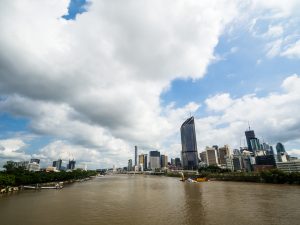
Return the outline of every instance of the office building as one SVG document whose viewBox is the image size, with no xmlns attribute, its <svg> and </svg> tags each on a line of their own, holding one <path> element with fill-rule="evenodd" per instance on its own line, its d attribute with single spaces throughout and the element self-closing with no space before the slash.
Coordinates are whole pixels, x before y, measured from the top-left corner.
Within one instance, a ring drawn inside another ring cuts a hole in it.
<svg viewBox="0 0 300 225">
<path fill-rule="evenodd" d="M 218 165 L 217 150 L 214 148 L 206 147 L 205 151 L 206 153 L 206 162 L 207 166 L 216 165 Z"/>
<path fill-rule="evenodd" d="M 223 146 L 225 147 L 221 147 L 217 149 L 218 154 L 219 152 L 218 157 L 218 161 L 220 165 L 225 166 L 226 164 L 226 156 L 227 158 L 230 154 L 230 150 L 228 145 Z"/>
<path fill-rule="evenodd" d="M 207 165 L 207 162 L 206 151 L 204 151 L 199 154 L 200 155 L 200 159 L 203 164 Z"/>
<path fill-rule="evenodd" d="M 245 131 L 245 134 L 247 143 L 248 151 L 254 152 L 253 151 L 251 143 L 251 139 L 255 139 L 255 135 L 254 130 L 250 130 L 250 128 L 249 126 L 249 130 Z"/>
<path fill-rule="evenodd" d="M 133 167 L 132 163 L 132 159 L 129 159 L 128 161 L 128 165 L 127 169 L 128 171 L 132 171 L 133 170 L 132 165 Z"/>
<path fill-rule="evenodd" d="M 283 171 L 286 172 L 290 173 L 293 172 L 300 172 L 300 160 L 292 160 L 294 161 L 282 162 L 277 162 L 276 165 L 278 169 Z"/>
<path fill-rule="evenodd" d="M 276 148 L 277 154 L 283 153 L 287 152 L 285 150 L 285 148 L 283 144 L 279 142 L 278 144 L 277 142 Z"/>
<path fill-rule="evenodd" d="M 173 158 L 171 158 L 171 165 L 174 166 L 175 166 L 175 159 Z"/>
<path fill-rule="evenodd" d="M 183 123 L 180 130 L 181 132 L 181 138 L 182 150 L 181 154 L 182 158 L 182 165 L 183 169 L 188 170 L 194 170 L 198 169 L 198 163 L 199 163 L 197 147 L 196 134 L 195 130 L 194 117 L 190 117 Z"/>
<path fill-rule="evenodd" d="M 139 167 L 145 168 L 144 167 L 144 154 L 142 154 L 138 156 L 138 163 Z"/>
<path fill-rule="evenodd" d="M 174 163 L 175 161 L 175 165 L 177 168 L 181 168 L 182 167 L 180 158 L 175 158 Z"/>
<path fill-rule="evenodd" d="M 160 152 L 158 151 L 150 151 L 149 154 L 149 165 L 151 170 L 159 169 L 161 168 L 160 157 Z"/>
<path fill-rule="evenodd" d="M 53 161 L 52 166 L 56 168 L 56 170 L 61 170 L 62 164 L 62 160 L 60 159 L 56 160 L 58 161 Z"/>
<path fill-rule="evenodd" d="M 280 143 L 277 143 L 276 147 L 277 155 L 276 160 L 277 158 L 277 162 L 286 162 L 290 161 L 290 158 L 288 154 L 285 149 L 285 148 L 283 144 L 279 142 Z"/>
<path fill-rule="evenodd" d="M 262 147 L 258 138 L 251 138 L 250 140 L 250 144 L 252 151 L 253 152 L 254 152 L 258 151 L 262 149 L 261 147 Z"/>
<path fill-rule="evenodd" d="M 135 158 L 134 165 L 137 166 L 137 161 L 138 153 L 138 149 L 136 145 L 135 147 Z"/>
<path fill-rule="evenodd" d="M 73 160 L 69 160 L 69 162 L 67 168 L 67 169 L 71 170 L 74 170 L 75 168 L 76 161 Z"/>
<path fill-rule="evenodd" d="M 40 171 L 40 165 L 36 162 L 32 162 L 28 164 L 27 169 L 29 171 L 35 172 Z"/>
<path fill-rule="evenodd" d="M 40 163 L 40 159 L 32 159 L 31 158 L 30 163 L 36 162 L 35 163 L 39 164 Z"/>
<path fill-rule="evenodd" d="M 275 167 L 276 166 L 276 162 L 274 156 L 275 155 L 257 155 L 259 156 L 255 156 L 255 159 L 256 165 L 271 165 Z"/>
<path fill-rule="evenodd" d="M 161 155 L 160 158 L 161 168 L 167 168 L 168 166 L 168 157 L 165 155 Z"/>
<path fill-rule="evenodd" d="M 147 154 L 142 154 L 138 156 L 139 162 L 139 167 L 142 171 L 147 170 L 147 163 L 148 159 L 147 161 L 148 157 Z"/>
</svg>

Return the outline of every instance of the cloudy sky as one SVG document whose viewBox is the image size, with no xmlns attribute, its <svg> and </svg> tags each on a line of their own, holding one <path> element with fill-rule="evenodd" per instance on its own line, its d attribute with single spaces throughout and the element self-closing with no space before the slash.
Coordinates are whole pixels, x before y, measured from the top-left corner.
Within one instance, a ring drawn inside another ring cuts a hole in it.
<svg viewBox="0 0 300 225">
<path fill-rule="evenodd" d="M 229 144 L 233 149 L 244 145 L 244 134 L 249 122 L 259 138 L 273 145 L 282 141 L 291 155 L 300 157 L 300 0 L 235 1 L 205 0 L 201 1 L 151 0 L 106 1 L 64 0 L 0 0 L 0 167 L 6 160 L 25 160 L 35 156 L 42 160 L 43 165 L 48 165 L 53 160 L 75 158 L 79 167 L 86 165 L 90 168 L 101 168 L 126 165 L 129 158 L 133 158 L 134 145 L 138 145 L 140 151 L 145 153 L 155 148 L 171 157 L 179 157 L 181 148 L 179 132 L 180 125 L 190 115 L 195 115 L 198 146 L 200 152 L 205 146 Z"/>
</svg>

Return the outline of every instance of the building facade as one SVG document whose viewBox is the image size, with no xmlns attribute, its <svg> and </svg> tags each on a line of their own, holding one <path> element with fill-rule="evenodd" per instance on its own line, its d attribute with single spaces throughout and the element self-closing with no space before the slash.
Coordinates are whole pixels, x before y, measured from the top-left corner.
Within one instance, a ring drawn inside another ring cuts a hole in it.
<svg viewBox="0 0 300 225">
<path fill-rule="evenodd" d="M 161 158 L 161 168 L 167 168 L 168 166 L 168 157 L 166 155 L 162 155 L 160 156 Z"/>
<path fill-rule="evenodd" d="M 61 170 L 62 164 L 62 160 L 60 159 L 56 160 L 58 161 L 53 161 L 52 165 L 54 168 L 55 166 L 57 170 Z"/>
<path fill-rule="evenodd" d="M 132 171 L 133 167 L 132 169 L 132 159 L 130 159 L 129 158 L 128 163 L 127 171 Z"/>
<path fill-rule="evenodd" d="M 135 159 L 134 164 L 135 166 L 139 165 L 137 164 L 138 162 L 137 161 L 138 153 L 138 149 L 136 145 L 135 148 L 135 156 L 134 161 Z"/>
<path fill-rule="evenodd" d="M 216 165 L 216 166 L 218 165 L 218 161 L 217 150 L 214 148 L 206 147 L 205 151 L 206 153 L 206 162 L 207 166 Z M 226 165 L 226 162 L 225 163 Z"/>
<path fill-rule="evenodd" d="M 182 150 L 181 154 L 182 160 L 182 165 L 183 169 L 188 170 L 194 170 L 198 169 L 198 165 L 199 163 L 197 145 L 195 127 L 194 121 L 194 117 L 190 117 L 183 123 L 180 130 L 181 132 L 181 138 Z"/>
<path fill-rule="evenodd" d="M 294 161 L 282 162 L 277 162 L 276 165 L 278 169 L 283 171 L 286 172 L 290 173 L 293 172 L 300 172 L 300 160 L 292 160 Z"/>
<path fill-rule="evenodd" d="M 160 152 L 158 151 L 150 151 L 149 154 L 149 166 L 151 170 L 159 169 L 161 168 L 160 157 Z"/>
<path fill-rule="evenodd" d="M 253 151 L 253 149 L 251 143 L 251 139 L 254 139 L 255 137 L 255 135 L 254 130 L 250 130 L 250 128 L 249 126 L 249 130 L 245 131 L 245 134 L 247 143 L 248 151 L 254 152 Z"/>
</svg>

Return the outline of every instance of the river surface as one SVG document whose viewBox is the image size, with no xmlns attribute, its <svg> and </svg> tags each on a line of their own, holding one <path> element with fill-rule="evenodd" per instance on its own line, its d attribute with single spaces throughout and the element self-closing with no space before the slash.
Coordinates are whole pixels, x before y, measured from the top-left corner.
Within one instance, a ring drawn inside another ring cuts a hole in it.
<svg viewBox="0 0 300 225">
<path fill-rule="evenodd" d="M 233 182 L 225 182 L 215 181 L 199 183 L 181 183 L 178 178 L 140 175 L 117 175 L 97 178 L 90 181 L 69 185 L 60 190 L 24 191 L 20 193 L 0 196 L 0 225 L 110 225 L 158 225 L 162 224 L 179 225 L 237 225 L 248 224 L 263 225 L 268 224 L 277 225 L 300 225 L 300 186 L 279 185 Z"/>
</svg>

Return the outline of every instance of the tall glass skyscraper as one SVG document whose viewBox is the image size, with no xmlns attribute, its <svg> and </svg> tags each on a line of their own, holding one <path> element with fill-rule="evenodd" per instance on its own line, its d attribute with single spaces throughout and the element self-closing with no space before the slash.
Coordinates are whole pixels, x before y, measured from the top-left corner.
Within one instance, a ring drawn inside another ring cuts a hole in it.
<svg viewBox="0 0 300 225">
<path fill-rule="evenodd" d="M 198 169 L 198 161 L 199 163 L 198 155 L 196 137 L 194 119 L 194 117 L 191 117 L 185 121 L 182 125 L 180 130 L 181 132 L 182 156 L 182 165 L 183 169 L 188 170 L 193 170 Z"/>
<path fill-rule="evenodd" d="M 250 130 L 250 128 L 249 126 L 249 130 L 245 131 L 245 134 L 247 142 L 247 146 L 249 151 L 254 152 L 253 146 L 251 142 L 252 139 L 256 139 L 255 135 L 254 130 Z"/>
</svg>

